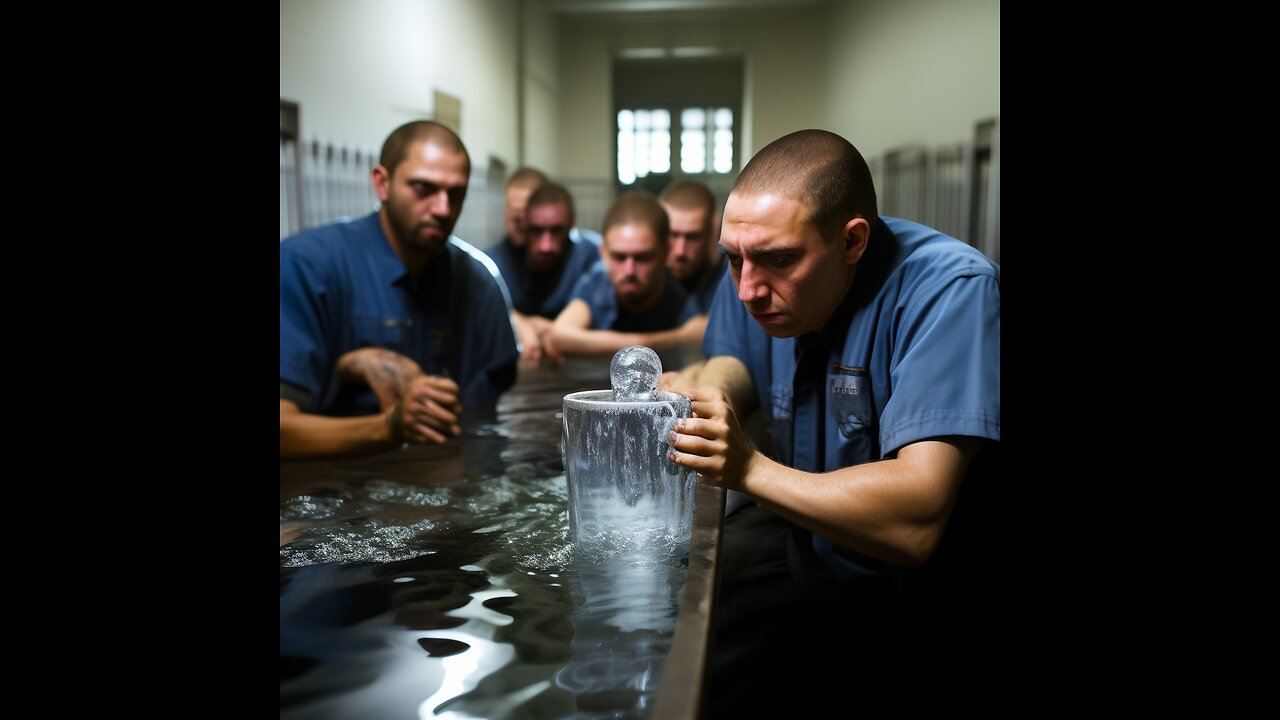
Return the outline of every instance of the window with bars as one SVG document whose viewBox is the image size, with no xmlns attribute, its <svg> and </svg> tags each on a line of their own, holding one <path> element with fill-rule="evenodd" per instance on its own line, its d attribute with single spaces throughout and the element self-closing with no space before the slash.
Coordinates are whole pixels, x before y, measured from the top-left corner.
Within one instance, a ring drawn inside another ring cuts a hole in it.
<svg viewBox="0 0 1280 720">
<path fill-rule="evenodd" d="M 677 113 L 668 108 L 619 110 L 617 117 L 617 169 L 619 182 L 626 186 L 652 173 L 657 174 L 670 173 L 675 155 L 679 152 L 679 167 L 682 174 L 728 174 L 734 170 L 733 137 L 733 110 L 726 107 L 685 107 Z M 673 146 L 672 116 L 678 114 L 680 123 L 679 132 L 673 135 L 677 142 Z"/>
</svg>

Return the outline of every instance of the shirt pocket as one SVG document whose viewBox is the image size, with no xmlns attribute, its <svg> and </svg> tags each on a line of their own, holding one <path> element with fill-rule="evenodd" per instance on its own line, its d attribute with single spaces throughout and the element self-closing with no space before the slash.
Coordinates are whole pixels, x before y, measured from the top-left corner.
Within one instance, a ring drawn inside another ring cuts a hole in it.
<svg viewBox="0 0 1280 720">
<path fill-rule="evenodd" d="M 355 318 L 356 330 L 356 343 L 358 347 L 373 346 L 389 349 L 405 355 L 411 354 L 414 319 L 390 316 L 357 314 Z"/>
<path fill-rule="evenodd" d="M 827 380 L 828 402 L 829 413 L 836 424 L 841 436 L 847 440 L 867 434 L 874 424 L 868 371 L 864 368 L 833 364 Z"/>
</svg>

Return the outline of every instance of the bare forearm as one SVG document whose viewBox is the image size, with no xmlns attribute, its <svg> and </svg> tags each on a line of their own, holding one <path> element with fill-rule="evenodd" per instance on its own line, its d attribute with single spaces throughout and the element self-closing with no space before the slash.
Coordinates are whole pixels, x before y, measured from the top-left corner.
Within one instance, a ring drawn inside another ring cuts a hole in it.
<svg viewBox="0 0 1280 720">
<path fill-rule="evenodd" d="M 538 315 L 526 315 L 514 310 L 512 315 L 516 318 L 517 325 L 526 327 L 539 336 L 549 330 L 552 324 L 552 320 Z"/>
<path fill-rule="evenodd" d="M 368 386 L 378 397 L 383 409 L 390 407 L 402 394 L 411 381 L 424 374 L 421 368 L 414 360 L 393 351 L 376 347 L 365 347 L 345 353 L 338 361 L 337 369 L 340 382 Z"/>
<path fill-rule="evenodd" d="M 664 380 L 663 388 L 672 387 L 699 387 L 699 377 L 705 365 L 705 361 L 698 361 L 689 364 L 677 371 L 667 373 L 669 379 Z"/>
<path fill-rule="evenodd" d="M 808 473 L 785 466 L 756 452 L 747 466 L 738 489 L 789 520 L 853 550 L 894 563 L 916 566 L 929 558 L 937 546 L 950 515 L 964 470 L 971 453 L 968 442 L 957 445 L 931 441 L 930 456 L 891 459 L 858 465 L 828 473 Z"/>
<path fill-rule="evenodd" d="M 286 406 L 286 401 L 281 401 L 280 430 L 280 452 L 283 459 L 359 454 L 391 449 L 395 444 L 391 428 L 388 422 L 388 413 L 361 417 L 339 418 L 308 414 Z"/>
<path fill-rule="evenodd" d="M 565 326 L 557 324 L 550 331 L 550 336 L 556 350 L 563 354 L 584 355 L 600 355 L 611 354 L 624 347 L 637 344 L 643 344 L 644 335 L 639 333 L 625 333 L 609 330 L 595 330 Z"/>
<path fill-rule="evenodd" d="M 707 360 L 697 377 L 697 387 L 718 390 L 724 393 L 734 411 L 739 417 L 744 418 L 758 405 L 753 382 L 745 365 L 735 357 L 727 356 L 716 356 Z"/>
</svg>

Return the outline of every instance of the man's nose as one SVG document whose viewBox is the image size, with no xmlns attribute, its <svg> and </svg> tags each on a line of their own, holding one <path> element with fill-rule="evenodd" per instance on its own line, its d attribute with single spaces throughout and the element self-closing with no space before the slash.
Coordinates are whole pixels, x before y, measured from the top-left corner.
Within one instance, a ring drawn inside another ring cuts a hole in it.
<svg viewBox="0 0 1280 720">
<path fill-rule="evenodd" d="M 428 198 L 428 210 L 433 215 L 441 217 L 446 217 L 450 215 L 450 200 L 448 192 L 442 187 Z"/>
<path fill-rule="evenodd" d="M 751 302 L 768 296 L 768 289 L 763 280 L 755 270 L 754 265 L 744 260 L 739 275 L 738 289 L 740 302 Z"/>
<path fill-rule="evenodd" d="M 682 235 L 674 235 L 671 241 L 672 252 L 675 257 L 684 257 L 686 252 L 686 241 Z"/>
</svg>

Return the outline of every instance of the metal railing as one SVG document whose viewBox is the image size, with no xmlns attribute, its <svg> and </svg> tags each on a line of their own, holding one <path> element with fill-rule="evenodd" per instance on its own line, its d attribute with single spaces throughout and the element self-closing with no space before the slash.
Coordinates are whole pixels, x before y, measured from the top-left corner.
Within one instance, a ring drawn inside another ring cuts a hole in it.
<svg viewBox="0 0 1280 720">
<path fill-rule="evenodd" d="M 925 224 L 974 246 L 996 262 L 1000 262 L 999 225 L 999 131 L 998 118 L 976 125 L 975 141 L 932 148 L 908 146 L 888 151 L 884 155 L 869 160 L 881 213 Z"/>
<path fill-rule="evenodd" d="M 314 139 L 299 141 L 282 133 L 280 151 L 280 240 L 307 228 L 318 226 L 341 218 L 361 216 L 378 209 L 379 202 L 372 186 L 371 173 L 379 160 L 373 150 L 343 146 Z M 504 186 L 490 178 L 487 167 L 473 167 L 463 208 L 453 234 L 482 250 L 501 239 L 504 232 Z M 598 230 L 613 198 L 612 183 L 607 179 L 567 179 L 562 181 L 573 195 L 579 227 Z"/>
</svg>

